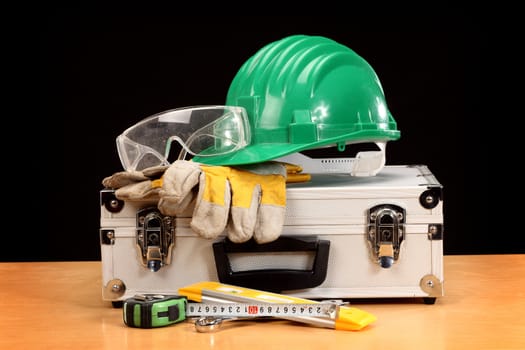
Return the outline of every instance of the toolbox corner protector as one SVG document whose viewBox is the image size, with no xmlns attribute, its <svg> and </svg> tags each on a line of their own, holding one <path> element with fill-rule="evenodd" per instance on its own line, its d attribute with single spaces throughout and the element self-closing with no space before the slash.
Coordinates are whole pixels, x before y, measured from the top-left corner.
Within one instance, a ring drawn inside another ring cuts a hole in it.
<svg viewBox="0 0 525 350">
<path fill-rule="evenodd" d="M 123 297 L 126 291 L 126 286 L 124 282 L 122 280 L 118 279 L 111 279 L 105 286 L 103 290 L 103 297 L 105 300 L 109 300 L 113 301 L 118 300 L 122 297 Z"/>
<path fill-rule="evenodd" d="M 420 288 L 426 293 L 427 293 L 429 297 L 436 297 L 443 296 L 443 285 L 441 281 L 434 275 L 430 274 L 426 274 L 428 275 L 423 276 L 420 281 Z"/>
<path fill-rule="evenodd" d="M 104 207 L 108 211 L 112 213 L 116 213 L 120 212 L 123 208 L 125 203 L 123 200 L 118 199 L 115 195 L 115 191 L 112 189 L 105 189 L 100 191 L 100 205 Z"/>
<path fill-rule="evenodd" d="M 419 201 L 422 207 L 426 209 L 432 209 L 436 207 L 442 199 L 443 196 L 442 189 L 439 185 L 439 187 L 428 187 L 428 189 L 422 192 L 419 197 Z"/>
</svg>

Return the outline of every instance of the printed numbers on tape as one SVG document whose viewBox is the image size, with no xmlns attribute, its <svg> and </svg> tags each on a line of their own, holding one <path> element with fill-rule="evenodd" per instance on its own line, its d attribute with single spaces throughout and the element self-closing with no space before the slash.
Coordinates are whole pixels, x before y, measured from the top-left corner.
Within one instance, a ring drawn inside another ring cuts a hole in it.
<svg viewBox="0 0 525 350">
<path fill-rule="evenodd" d="M 330 316 L 336 309 L 336 305 L 332 303 L 328 304 L 320 303 L 296 304 L 297 303 L 287 304 L 276 304 L 262 303 L 258 304 L 250 303 L 188 303 L 186 310 L 186 316 L 220 316 L 243 317 L 256 317 L 271 316 L 275 317 L 284 316 L 297 316 L 326 317 Z"/>
</svg>

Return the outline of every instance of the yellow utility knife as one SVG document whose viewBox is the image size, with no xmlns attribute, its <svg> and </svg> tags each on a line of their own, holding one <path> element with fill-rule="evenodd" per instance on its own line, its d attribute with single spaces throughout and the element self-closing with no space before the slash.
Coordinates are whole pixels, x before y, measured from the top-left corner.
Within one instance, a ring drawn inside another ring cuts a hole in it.
<svg viewBox="0 0 525 350">
<path fill-rule="evenodd" d="M 179 289 L 179 294 L 186 297 L 190 300 L 201 303 L 229 303 L 290 304 L 315 304 L 320 302 L 313 300 L 293 297 L 281 294 L 252 289 L 210 281 L 202 281 Z M 323 317 L 317 316 L 313 317 L 307 316 L 288 316 L 284 315 L 280 318 L 326 328 L 355 331 L 363 329 L 378 319 L 372 314 L 355 307 L 336 305 L 334 313 L 329 316 Z"/>
</svg>

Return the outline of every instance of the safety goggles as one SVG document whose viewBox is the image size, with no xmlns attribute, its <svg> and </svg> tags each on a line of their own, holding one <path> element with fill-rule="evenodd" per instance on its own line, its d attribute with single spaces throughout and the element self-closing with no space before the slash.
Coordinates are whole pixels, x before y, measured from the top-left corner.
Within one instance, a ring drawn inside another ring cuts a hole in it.
<svg viewBox="0 0 525 350">
<path fill-rule="evenodd" d="M 188 154 L 201 157 L 209 157 L 227 154 L 241 149 L 250 143 L 250 129 L 247 113 L 244 108 L 236 106 L 204 106 L 200 107 L 189 107 L 170 110 L 153 115 L 139 122 L 126 130 L 116 138 L 118 154 L 124 169 L 131 171 L 139 171 L 149 167 L 170 164 L 169 158 L 172 150 L 173 142 L 178 143 L 181 147 L 178 159 L 185 159 Z"/>
</svg>

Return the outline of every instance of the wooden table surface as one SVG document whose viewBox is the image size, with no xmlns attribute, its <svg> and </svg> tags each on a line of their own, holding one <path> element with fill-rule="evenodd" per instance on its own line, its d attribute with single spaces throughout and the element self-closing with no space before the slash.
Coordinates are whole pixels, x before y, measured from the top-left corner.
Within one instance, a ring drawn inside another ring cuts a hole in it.
<svg viewBox="0 0 525 350">
<path fill-rule="evenodd" d="M 258 321 L 244 321 L 225 323 L 219 331 L 212 333 L 198 333 L 189 321 L 162 328 L 146 329 L 130 328 L 123 323 L 122 309 L 116 308 L 101 298 L 101 262 L 44 262 L 0 263 L 0 349 L 12 350 L 19 349 L 109 349 L 113 350 L 128 349 L 154 350 L 161 349 L 265 349 L 317 349 L 379 349 L 383 350 L 404 349 L 525 349 L 525 255 L 470 255 L 444 256 L 445 296 L 438 298 L 434 305 L 427 305 L 416 299 L 361 300 L 351 301 L 352 305 L 374 314 L 378 320 L 361 331 L 338 331 L 295 323 L 284 320 Z"/>
</svg>

